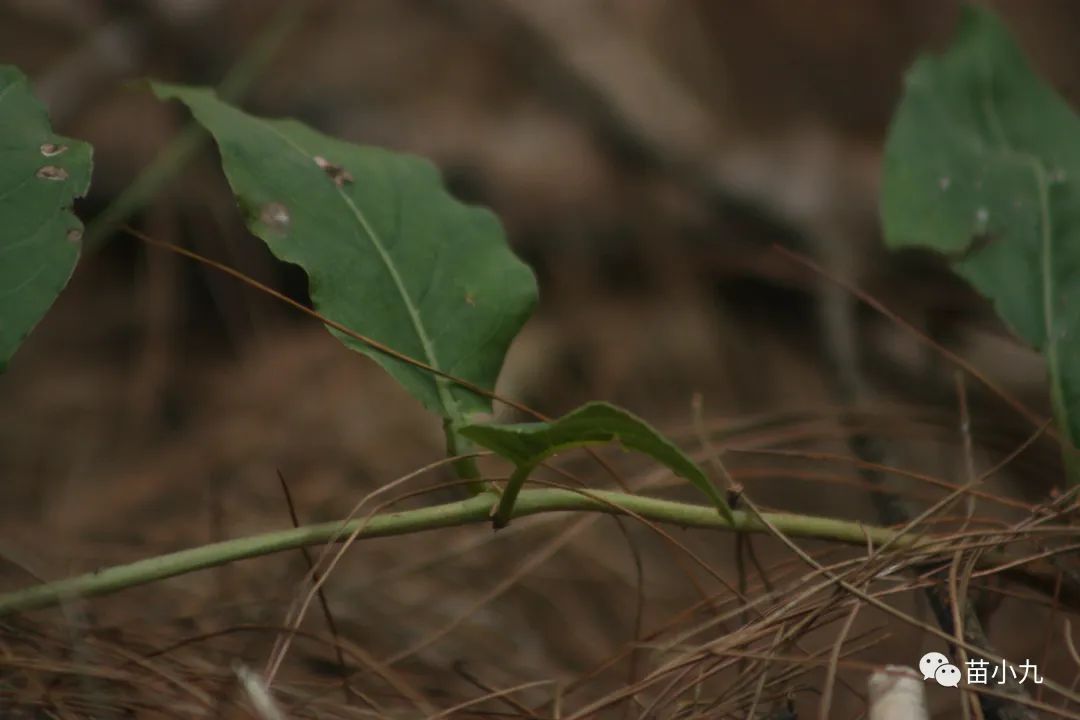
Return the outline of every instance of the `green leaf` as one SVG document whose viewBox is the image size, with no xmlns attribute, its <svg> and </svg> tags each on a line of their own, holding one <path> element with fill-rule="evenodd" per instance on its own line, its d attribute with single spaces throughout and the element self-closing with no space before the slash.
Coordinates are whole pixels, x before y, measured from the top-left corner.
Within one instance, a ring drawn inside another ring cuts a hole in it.
<svg viewBox="0 0 1080 720">
<path fill-rule="evenodd" d="M 999 314 L 1018 335 L 1046 356 L 1055 417 L 1074 448 L 1080 439 L 1080 119 L 1035 73 L 1000 21 L 986 11 L 967 8 L 954 43 L 944 55 L 920 58 L 909 72 L 904 97 L 894 117 L 886 145 L 881 203 L 885 240 L 892 247 L 923 246 L 949 255 L 956 271 L 993 302 Z"/>
<path fill-rule="evenodd" d="M 74 198 L 83 196 L 89 187 L 91 171 L 91 148 L 89 144 L 57 135 L 52 132 L 45 109 L 32 94 L 26 77 L 13 66 L 0 66 L 0 371 L 4 370 L 17 348 L 53 303 L 72 275 L 79 256 L 83 225 L 71 211 Z"/>
<path fill-rule="evenodd" d="M 252 232 L 263 240 L 278 258 L 298 265 L 308 274 L 311 299 L 324 316 L 424 364 L 485 389 L 492 390 L 508 346 L 532 310 L 538 294 L 533 273 L 510 251 L 499 223 L 491 212 L 455 201 L 443 187 L 437 170 L 425 160 L 376 148 L 359 146 L 323 135 L 292 119 L 272 120 L 249 115 L 221 101 L 211 90 L 157 83 L 152 88 L 161 99 L 180 99 L 218 143 L 225 173 Z M 344 344 L 373 358 L 427 407 L 459 424 L 468 412 L 490 410 L 490 399 L 332 330 Z"/>
<path fill-rule="evenodd" d="M 514 499 L 528 474 L 547 458 L 568 449 L 617 441 L 626 448 L 649 455 L 701 490 L 727 519 L 732 520 L 730 508 L 723 496 L 696 463 L 642 419 L 621 408 L 602 402 L 591 402 L 554 421 L 508 425 L 476 424 L 464 426 L 460 431 L 463 436 L 509 460 L 516 466 L 517 471 L 506 489 L 496 517 L 496 525 L 501 526 L 508 521 Z"/>
</svg>

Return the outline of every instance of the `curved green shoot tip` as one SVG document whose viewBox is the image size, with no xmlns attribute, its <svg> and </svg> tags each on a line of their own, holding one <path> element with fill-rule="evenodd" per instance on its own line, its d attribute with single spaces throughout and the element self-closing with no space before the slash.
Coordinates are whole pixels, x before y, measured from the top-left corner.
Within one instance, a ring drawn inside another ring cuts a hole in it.
<svg viewBox="0 0 1080 720">
<path fill-rule="evenodd" d="M 493 523 L 496 528 L 504 527 L 510 520 L 518 493 L 533 470 L 546 459 L 560 452 L 577 447 L 618 442 L 626 448 L 646 454 L 666 466 L 676 474 L 688 480 L 711 500 L 726 520 L 733 521 L 731 510 L 723 495 L 709 479 L 699 465 L 642 419 L 623 409 L 604 402 L 593 402 L 582 406 L 554 421 L 507 425 L 474 424 L 461 427 L 461 435 L 511 461 L 516 466 L 494 513 Z"/>
</svg>

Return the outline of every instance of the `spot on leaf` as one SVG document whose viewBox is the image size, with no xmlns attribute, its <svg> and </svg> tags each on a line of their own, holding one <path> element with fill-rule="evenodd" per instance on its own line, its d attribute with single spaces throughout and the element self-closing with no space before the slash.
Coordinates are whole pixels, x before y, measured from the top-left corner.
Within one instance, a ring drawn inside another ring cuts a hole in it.
<svg viewBox="0 0 1080 720">
<path fill-rule="evenodd" d="M 288 231 L 291 221 L 291 217 L 288 209 L 284 204 L 277 202 L 272 202 L 264 204 L 260 209 L 259 220 L 261 223 L 274 231 L 284 233 Z"/>
<path fill-rule="evenodd" d="M 322 156 L 316 155 L 313 160 L 319 168 L 323 170 L 338 187 L 345 187 L 343 185 L 352 183 L 354 179 L 350 173 L 342 166 L 332 163 Z"/>
<path fill-rule="evenodd" d="M 51 165 L 47 165 L 40 168 L 36 174 L 38 178 L 53 181 L 63 181 L 68 179 L 69 175 L 68 171 L 60 167 Z"/>
</svg>

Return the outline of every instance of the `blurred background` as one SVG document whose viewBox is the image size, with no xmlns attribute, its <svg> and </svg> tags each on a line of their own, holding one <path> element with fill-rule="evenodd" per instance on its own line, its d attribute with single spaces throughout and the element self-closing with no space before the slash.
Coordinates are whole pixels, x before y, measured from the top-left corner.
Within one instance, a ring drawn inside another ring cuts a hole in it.
<svg viewBox="0 0 1080 720">
<path fill-rule="evenodd" d="M 190 130 L 182 108 L 154 100 L 140 77 L 214 86 L 251 113 L 295 117 L 330 135 L 430 157 L 459 199 L 491 206 L 541 283 L 541 305 L 511 350 L 498 390 L 552 415 L 594 398 L 620 402 L 699 451 L 691 398 L 701 394 L 704 426 L 724 440 L 731 472 L 764 505 L 881 523 L 868 483 L 853 464 L 794 459 L 771 450 L 828 451 L 851 457 L 852 426 L 879 439 L 881 462 L 957 482 L 970 458 L 983 471 L 1019 445 L 1033 428 L 969 378 L 965 387 L 973 450 L 965 454 L 954 368 L 906 330 L 858 301 L 840 283 L 853 283 L 1039 410 L 1046 410 L 1041 360 L 1014 342 L 987 305 L 930 255 L 886 253 L 879 238 L 876 206 L 882 141 L 914 55 L 946 46 L 960 11 L 953 0 L 679 0 L 0 0 L 0 59 L 27 72 L 59 131 L 95 145 L 91 194 L 76 207 L 88 226 L 86 251 L 73 281 L 0 379 L 0 463 L 5 481 L 0 510 L 0 586 L 10 588 L 191 545 L 289 525 L 277 471 L 288 480 L 302 522 L 342 517 L 366 492 L 441 457 L 440 424 L 367 360 L 346 350 L 317 324 L 231 278 L 116 232 L 122 223 L 222 262 L 305 301 L 303 273 L 277 262 L 245 231 L 210 142 Z M 649 531 L 558 518 L 519 523 L 496 538 L 481 528 L 367 543 L 353 551 L 327 588 L 343 636 L 400 669 L 408 684 L 442 707 L 477 690 L 542 679 L 571 683 L 720 587 Z M 279 624 L 304 575 L 303 558 L 278 556 L 183 577 L 69 609 L 65 622 L 152 644 L 226 627 Z M 993 1 L 1040 72 L 1070 101 L 1080 96 L 1080 11 L 1071 0 Z M 1061 477 L 1055 445 L 1040 439 L 995 480 L 994 491 L 1027 504 L 1041 501 Z M 866 661 L 914 663 L 928 642 L 865 612 L 851 634 L 880 632 Z M 264 658 L 274 636 L 251 633 L 189 647 L 212 674 L 236 657 Z M 324 646 L 297 643 L 288 667 L 298 682 L 331 682 L 334 657 Z M 1023 602 L 1007 602 L 994 618 L 1000 641 L 1021 656 L 1039 654 L 1043 632 L 1016 634 L 1009 618 L 1033 617 Z M 572 709 L 625 685 L 634 665 L 623 656 L 565 700 Z M 683 539 L 723 575 L 732 577 L 732 538 L 688 532 Z M 820 671 L 771 688 L 770 703 L 813 702 Z M 914 504 L 939 497 L 932 486 L 889 476 L 887 483 Z M 838 689 L 836 717 L 855 717 L 864 705 L 857 692 Z M 778 545 L 759 539 L 761 558 L 778 562 L 791 557 Z M 616 455 L 630 477 L 645 476 L 648 464 Z M 581 458 L 569 460 L 592 485 L 603 481 Z M 819 272 L 776 250 L 778 244 L 820 264 Z M 371 679 L 373 696 L 398 693 Z M 925 612 L 912 594 L 905 609 Z"/>
</svg>

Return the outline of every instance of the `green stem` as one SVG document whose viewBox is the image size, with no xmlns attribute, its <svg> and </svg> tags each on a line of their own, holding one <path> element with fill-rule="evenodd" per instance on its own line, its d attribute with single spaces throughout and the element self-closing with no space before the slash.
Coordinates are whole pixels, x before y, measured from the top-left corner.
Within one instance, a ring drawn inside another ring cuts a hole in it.
<svg viewBox="0 0 1080 720">
<path fill-rule="evenodd" d="M 446 441 L 447 456 L 457 458 L 451 465 L 459 478 L 468 482 L 468 487 L 472 495 L 477 495 L 487 490 L 487 485 L 484 481 L 474 458 L 471 454 L 475 449 L 472 443 L 457 432 L 458 423 L 446 417 L 443 423 L 444 434 Z"/>
<path fill-rule="evenodd" d="M 526 464 L 517 467 L 509 479 L 505 488 L 502 493 L 496 510 L 493 517 L 493 526 L 496 530 L 506 527 L 514 514 L 515 503 L 524 485 L 525 481 L 535 466 L 531 464 Z"/>
<path fill-rule="evenodd" d="M 492 505 L 499 499 L 495 493 L 485 492 L 466 500 L 412 510 L 382 513 L 344 523 L 330 522 L 233 539 L 116 566 L 0 595 L 0 618 L 13 613 L 56 606 L 68 600 L 102 595 L 241 560 L 340 540 L 359 529 L 358 538 L 386 537 L 489 521 Z M 716 508 L 612 491 L 581 492 L 559 489 L 527 489 L 518 495 L 512 514 L 515 518 L 551 512 L 576 511 L 637 516 L 657 522 L 689 527 L 753 533 L 769 532 L 761 520 L 743 511 L 734 511 L 732 523 L 716 512 Z M 788 536 L 830 541 L 865 547 L 868 541 L 876 546 L 891 542 L 894 548 L 909 549 L 935 542 L 935 537 L 899 533 L 891 529 L 828 518 L 782 513 L 764 513 L 769 523 Z M 984 567 L 1006 561 L 1003 553 L 984 553 L 979 562 Z M 1031 572 L 1039 584 L 1048 580 Z"/>
<path fill-rule="evenodd" d="M 1042 293 L 1042 305 L 1045 341 L 1044 352 L 1047 363 L 1053 414 L 1063 438 L 1062 449 L 1067 485 L 1074 486 L 1080 484 L 1080 460 L 1077 456 L 1078 445 L 1076 434 L 1077 418 L 1070 417 L 1065 395 L 1065 380 L 1061 363 L 1061 352 L 1057 318 L 1057 305 L 1054 301 L 1055 295 L 1055 265 L 1053 237 L 1049 204 L 1049 191 L 1047 174 L 1042 162 L 1033 156 L 1030 160 L 1038 191 L 1040 214 Z"/>
</svg>

